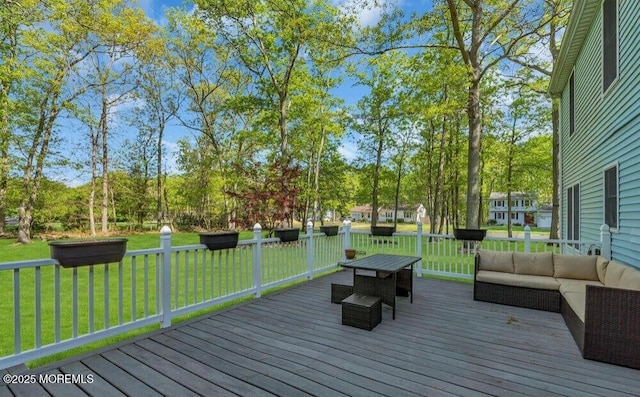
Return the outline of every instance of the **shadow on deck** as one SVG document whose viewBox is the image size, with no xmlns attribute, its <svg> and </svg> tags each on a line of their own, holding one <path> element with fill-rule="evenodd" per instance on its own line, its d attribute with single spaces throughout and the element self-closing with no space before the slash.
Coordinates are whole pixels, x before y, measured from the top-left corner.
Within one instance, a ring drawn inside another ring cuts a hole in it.
<svg viewBox="0 0 640 397">
<path fill-rule="evenodd" d="M 0 385 L 0 396 L 79 395 L 162 395 L 175 396 L 204 395 L 309 395 L 390 396 L 415 395 L 496 395 L 637 396 L 640 389 L 640 371 L 583 359 L 559 314 L 472 301 L 472 285 L 431 279 L 416 279 L 414 304 L 399 296 L 396 320 L 391 320 L 391 309 L 383 305 L 383 321 L 371 332 L 341 325 L 341 306 L 330 302 L 330 282 L 350 283 L 352 273 L 345 270 L 272 295 L 85 355 L 29 372 L 34 375 L 70 374 L 87 383 L 68 383 Z"/>
</svg>

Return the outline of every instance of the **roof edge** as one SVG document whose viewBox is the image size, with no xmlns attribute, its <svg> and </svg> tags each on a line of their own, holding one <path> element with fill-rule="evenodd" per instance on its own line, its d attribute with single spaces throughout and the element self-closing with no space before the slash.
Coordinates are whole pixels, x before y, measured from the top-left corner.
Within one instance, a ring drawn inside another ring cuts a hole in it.
<svg viewBox="0 0 640 397">
<path fill-rule="evenodd" d="M 589 28 L 601 4 L 601 0 L 575 0 L 574 4 L 566 30 L 562 40 L 559 56 L 554 66 L 549 85 L 548 92 L 553 96 L 562 93 L 577 59 L 579 53 L 589 31 Z"/>
</svg>

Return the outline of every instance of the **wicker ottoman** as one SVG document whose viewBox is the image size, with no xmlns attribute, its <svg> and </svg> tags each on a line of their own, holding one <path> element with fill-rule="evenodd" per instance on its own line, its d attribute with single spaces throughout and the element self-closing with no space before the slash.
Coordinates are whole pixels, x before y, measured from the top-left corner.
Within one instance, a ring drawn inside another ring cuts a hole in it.
<svg viewBox="0 0 640 397">
<path fill-rule="evenodd" d="M 353 294 L 343 300 L 342 301 L 342 324 L 351 326 L 367 330 L 371 330 L 381 322 L 381 298 L 365 295 Z"/>
<path fill-rule="evenodd" d="M 353 294 L 353 286 L 349 285 L 331 283 L 331 303 L 341 303 L 343 299 L 347 298 L 349 295 Z"/>
</svg>

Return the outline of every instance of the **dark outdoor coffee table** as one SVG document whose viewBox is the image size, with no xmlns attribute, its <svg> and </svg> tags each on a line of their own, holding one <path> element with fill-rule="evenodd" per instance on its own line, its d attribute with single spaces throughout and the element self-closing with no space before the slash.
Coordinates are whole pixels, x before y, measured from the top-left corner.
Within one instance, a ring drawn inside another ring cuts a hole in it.
<svg viewBox="0 0 640 397">
<path fill-rule="evenodd" d="M 378 254 L 341 264 L 343 268 L 353 268 L 354 278 L 353 293 L 374 296 L 382 298 L 382 302 L 392 307 L 393 311 L 392 319 L 395 319 L 395 302 L 396 292 L 398 288 L 408 291 L 411 297 L 409 301 L 413 302 L 413 264 L 421 260 L 421 257 L 414 256 Z M 366 275 L 357 273 L 358 270 L 374 271 L 376 275 Z"/>
</svg>

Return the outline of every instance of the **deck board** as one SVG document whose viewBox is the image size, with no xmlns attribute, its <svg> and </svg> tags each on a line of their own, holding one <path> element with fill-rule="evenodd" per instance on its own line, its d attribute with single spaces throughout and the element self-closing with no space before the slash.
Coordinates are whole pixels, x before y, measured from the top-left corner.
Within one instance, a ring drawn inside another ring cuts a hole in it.
<svg viewBox="0 0 640 397">
<path fill-rule="evenodd" d="M 344 270 L 328 276 L 160 331 L 51 366 L 35 369 L 31 373 L 94 374 L 94 383 L 74 385 L 20 385 L 0 386 L 0 396 L 27 395 L 179 395 L 388 396 L 485 396 L 637 396 L 640 389 L 640 371 L 583 359 L 560 314 L 473 301 L 471 284 L 417 278 L 414 283 L 414 304 L 407 298 L 398 298 L 395 321 L 390 308 L 383 304 L 383 320 L 373 331 L 367 331 L 341 325 L 341 305 L 329 303 L 331 282 L 350 283 L 353 273 Z"/>
</svg>

